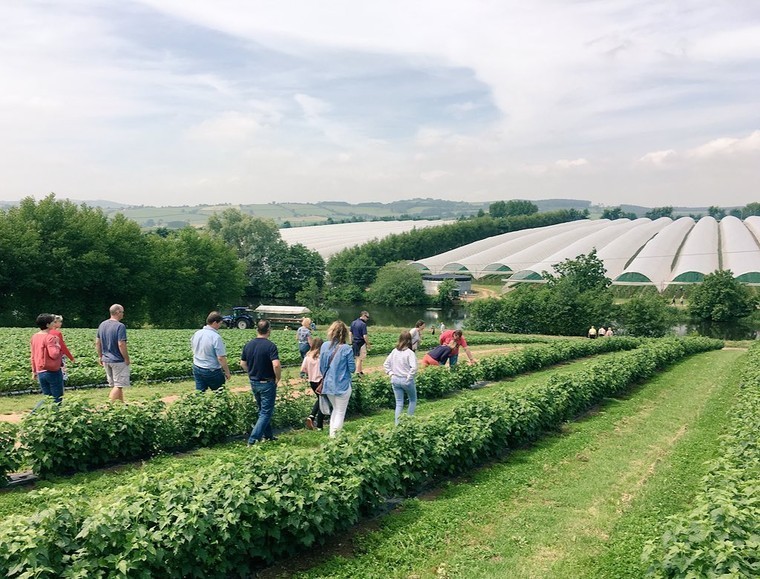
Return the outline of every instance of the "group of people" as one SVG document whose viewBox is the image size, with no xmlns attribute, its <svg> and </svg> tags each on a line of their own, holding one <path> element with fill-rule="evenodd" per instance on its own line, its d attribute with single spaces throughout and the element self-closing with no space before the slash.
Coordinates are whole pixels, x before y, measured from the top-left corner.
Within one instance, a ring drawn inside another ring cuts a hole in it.
<svg viewBox="0 0 760 579">
<path fill-rule="evenodd" d="M 75 363 L 74 357 L 67 347 L 60 330 L 64 317 L 54 314 L 44 313 L 37 316 L 36 323 L 38 330 L 32 337 L 30 343 L 30 359 L 33 379 L 39 383 L 42 393 L 53 398 L 56 403 L 61 403 L 64 392 L 64 382 L 67 377 L 66 363 Z M 130 385 L 130 361 L 127 345 L 126 327 L 121 321 L 124 315 L 124 307 L 115 303 L 109 310 L 110 317 L 99 325 L 95 344 L 99 363 L 104 367 L 108 384 L 112 387 L 109 396 L 111 400 L 124 400 L 123 388 Z"/>
<path fill-rule="evenodd" d="M 371 346 L 367 323 L 370 317 L 366 310 L 349 326 L 339 320 L 329 326 L 325 340 L 313 334 L 315 327 L 309 318 L 304 318 L 296 333 L 299 351 L 302 359 L 301 375 L 307 379 L 318 398 L 305 422 L 309 429 L 322 429 L 329 408 L 329 433 L 332 438 L 342 429 L 352 390 L 353 374 L 363 375 L 363 363 Z M 259 411 L 258 417 L 248 438 L 249 445 L 275 439 L 271 423 L 275 405 L 277 387 L 282 377 L 282 368 L 277 347 L 270 339 L 271 325 L 267 319 L 258 320 L 256 337 L 244 345 L 238 365 L 247 373 Z M 35 321 L 39 330 L 32 337 L 30 346 L 32 372 L 44 395 L 52 397 L 59 404 L 63 398 L 66 361 L 74 364 L 75 358 L 67 348 L 60 330 L 63 320 L 62 315 L 40 314 Z M 218 391 L 231 377 L 226 347 L 219 333 L 224 317 L 214 310 L 207 316 L 205 325 L 191 337 L 193 358 L 192 371 L 197 392 Z M 109 310 L 110 317 L 98 326 L 95 345 L 99 362 L 104 368 L 110 390 L 109 399 L 124 401 L 123 388 L 130 386 L 130 362 L 123 306 L 114 303 Z M 421 345 L 425 322 L 420 319 L 411 330 L 401 332 L 396 346 L 386 358 L 382 366 L 390 378 L 396 402 L 395 419 L 397 423 L 408 398 L 408 415 L 414 415 L 417 400 L 415 377 L 418 367 L 416 353 Z M 475 362 L 461 330 L 441 331 L 438 346 L 426 353 L 420 366 L 457 365 L 460 348 L 464 350 L 470 363 Z M 320 395 L 329 403 L 328 409 L 320 405 Z"/>
<path fill-rule="evenodd" d="M 588 332 L 587 336 L 591 339 L 595 339 L 598 337 L 613 337 L 614 333 L 612 326 L 607 327 L 606 329 L 601 325 L 598 330 L 595 326 L 591 326 Z"/>
</svg>

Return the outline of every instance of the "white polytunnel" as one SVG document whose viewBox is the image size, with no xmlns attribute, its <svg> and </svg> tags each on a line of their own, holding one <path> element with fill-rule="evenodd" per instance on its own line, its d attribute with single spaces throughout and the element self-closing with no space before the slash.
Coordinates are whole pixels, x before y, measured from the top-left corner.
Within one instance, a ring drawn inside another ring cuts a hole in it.
<svg viewBox="0 0 760 579">
<path fill-rule="evenodd" d="M 695 221 L 690 217 L 681 217 L 673 222 L 663 229 L 643 247 L 623 272 L 613 280 L 620 284 L 653 284 L 660 290 L 664 289 L 665 285 L 670 282 L 673 263 L 677 253 L 687 234 L 694 227 Z"/>
<path fill-rule="evenodd" d="M 629 228 L 616 239 L 608 244 L 597 252 L 597 257 L 604 262 L 607 277 L 613 280 L 619 276 L 637 253 L 647 242 L 673 221 L 667 217 L 661 217 L 654 221 L 647 218 L 639 218 L 630 223 Z"/>
<path fill-rule="evenodd" d="M 590 253 L 593 249 L 599 250 L 620 236 L 630 227 L 632 222 L 628 219 L 616 219 L 592 235 L 587 235 L 563 247 L 558 251 L 545 258 L 541 261 L 517 272 L 511 277 L 509 281 L 532 280 L 542 280 L 542 273 L 547 272 L 554 275 L 554 266 L 567 259 L 573 259 L 580 255 Z"/>
<path fill-rule="evenodd" d="M 574 243 L 579 240 L 595 234 L 609 225 L 610 221 L 606 219 L 575 222 L 578 226 L 543 239 L 523 250 L 503 258 L 500 262 L 507 266 L 513 271 L 519 271 L 545 259 L 549 256 Z"/>
<path fill-rule="evenodd" d="M 291 245 L 300 243 L 312 251 L 316 251 L 325 259 L 346 248 L 356 246 L 375 239 L 381 239 L 389 235 L 403 233 L 416 229 L 421 229 L 429 227 L 449 224 L 453 221 L 419 220 L 408 220 L 404 221 L 377 221 L 320 225 L 304 227 L 285 228 L 279 229 L 282 240 Z"/>
<path fill-rule="evenodd" d="M 477 278 L 490 274 L 511 271 L 509 267 L 499 262 L 506 256 L 524 249 L 545 238 L 576 227 L 578 223 L 588 223 L 584 220 L 570 222 L 543 227 L 511 232 L 490 237 L 444 253 L 412 262 L 417 267 L 432 273 L 453 272 L 466 272 Z"/>
<path fill-rule="evenodd" d="M 718 222 L 711 216 L 707 216 L 700 219 L 689 233 L 680 249 L 676 263 L 671 274 L 672 283 L 691 283 L 704 281 L 704 276 L 719 269 L 720 264 L 718 252 L 719 242 L 719 235 Z"/>
<path fill-rule="evenodd" d="M 754 219 L 749 229 L 740 219 L 729 215 L 720 221 L 720 229 L 722 269 L 730 270 L 735 278 L 746 283 L 760 283 L 760 249 L 758 242 L 750 228 L 755 226 Z"/>
</svg>

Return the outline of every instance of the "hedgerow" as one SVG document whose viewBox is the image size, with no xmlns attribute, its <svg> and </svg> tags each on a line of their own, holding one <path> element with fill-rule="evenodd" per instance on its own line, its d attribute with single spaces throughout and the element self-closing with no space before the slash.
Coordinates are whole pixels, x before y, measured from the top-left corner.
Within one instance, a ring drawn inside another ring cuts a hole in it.
<svg viewBox="0 0 760 579">
<path fill-rule="evenodd" d="M 659 541 L 649 541 L 644 550 L 643 559 L 649 563 L 648 576 L 656 577 L 760 577 L 760 437 L 758 429 L 760 422 L 760 345 L 756 344 L 749 349 L 747 363 L 743 371 L 741 388 L 737 401 L 730 414 L 728 432 L 721 438 L 720 457 L 711 464 L 708 473 L 703 480 L 703 490 L 695 497 L 693 510 L 670 518 L 664 533 Z"/>
<path fill-rule="evenodd" d="M 388 497 L 409 492 L 440 477 L 461 472 L 535 438 L 607 396 L 613 396 L 686 355 L 720 346 L 720 342 L 703 338 L 645 343 L 642 347 L 590 365 L 589 370 L 551 380 L 546 385 L 521 393 L 505 393 L 487 400 L 467 401 L 426 420 L 403 419 L 399 427 L 385 433 L 366 430 L 327 441 L 319 450 L 265 452 L 255 446 L 246 460 L 236 464 L 215 461 L 191 474 L 183 473 L 163 478 L 145 476 L 131 487 L 116 489 L 107 505 L 63 496 L 50 507 L 30 516 L 13 515 L 0 522 L 0 571 L 9 577 L 93 577 L 114 576 L 223 577 L 247 575 L 251 567 L 320 542 L 356 521 L 363 514 L 371 512 Z"/>
</svg>

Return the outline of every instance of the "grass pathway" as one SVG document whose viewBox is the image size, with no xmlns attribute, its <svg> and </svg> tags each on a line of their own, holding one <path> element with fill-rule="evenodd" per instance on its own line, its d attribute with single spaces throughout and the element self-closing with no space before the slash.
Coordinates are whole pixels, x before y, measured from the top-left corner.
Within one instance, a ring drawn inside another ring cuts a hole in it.
<svg viewBox="0 0 760 579">
<path fill-rule="evenodd" d="M 568 425 L 562 433 L 542 441 L 532 448 L 513 453 L 502 463 L 480 471 L 464 484 L 448 484 L 434 500 L 414 499 L 406 501 L 403 507 L 381 521 L 380 530 L 356 536 L 351 554 L 344 554 L 350 541 L 344 538 L 343 555 L 336 555 L 298 576 L 310 577 L 402 577 L 419 579 L 430 577 L 558 577 L 641 577 L 645 573 L 639 558 L 645 539 L 658 537 L 664 517 L 686 508 L 704 473 L 704 462 L 715 456 L 718 437 L 738 383 L 735 365 L 742 351 L 718 351 L 696 356 L 679 364 L 631 394 L 628 399 L 610 401 L 595 414 Z M 300 567 L 296 561 L 266 571 L 265 577 L 291 576 Z"/>
</svg>

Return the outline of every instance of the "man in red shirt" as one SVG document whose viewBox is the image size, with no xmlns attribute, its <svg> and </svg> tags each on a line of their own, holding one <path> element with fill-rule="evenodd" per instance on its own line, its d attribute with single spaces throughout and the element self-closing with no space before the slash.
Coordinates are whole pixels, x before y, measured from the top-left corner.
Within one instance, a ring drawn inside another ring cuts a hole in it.
<svg viewBox="0 0 760 579">
<path fill-rule="evenodd" d="M 459 349 L 461 346 L 468 358 L 469 364 L 473 364 L 475 360 L 468 347 L 466 340 L 464 339 L 462 330 L 446 330 L 441 333 L 439 339 L 439 344 L 444 345 L 454 340 L 455 345 L 448 360 L 451 367 L 456 366 L 458 359 Z"/>
</svg>

